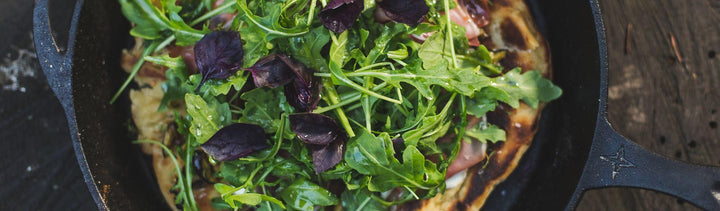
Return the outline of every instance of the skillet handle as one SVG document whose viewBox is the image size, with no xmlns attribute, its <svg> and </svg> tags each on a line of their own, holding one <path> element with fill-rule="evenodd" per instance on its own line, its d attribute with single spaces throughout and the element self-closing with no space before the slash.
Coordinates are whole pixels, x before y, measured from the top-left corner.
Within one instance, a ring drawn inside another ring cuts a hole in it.
<svg viewBox="0 0 720 211">
<path fill-rule="evenodd" d="M 599 118 L 597 126 L 595 136 L 583 173 L 573 196 L 565 210 L 571 210 L 575 208 L 585 190 L 609 187 L 633 187 L 647 189 L 666 193 L 686 200 L 706 210 L 720 210 L 720 168 L 696 165 L 674 160 L 668 158 L 646 150 L 617 133 L 606 120 Z"/>
<path fill-rule="evenodd" d="M 75 40 L 75 34 L 78 23 L 80 11 L 83 4 L 82 0 L 76 2 L 71 21 L 66 51 L 62 52 L 55 41 L 50 24 L 50 18 L 48 10 L 48 0 L 38 0 L 33 11 L 33 32 L 35 48 L 39 60 L 44 73 L 50 86 L 56 95 L 67 113 L 73 110 L 72 95 L 72 73 L 71 75 L 73 48 Z"/>
</svg>

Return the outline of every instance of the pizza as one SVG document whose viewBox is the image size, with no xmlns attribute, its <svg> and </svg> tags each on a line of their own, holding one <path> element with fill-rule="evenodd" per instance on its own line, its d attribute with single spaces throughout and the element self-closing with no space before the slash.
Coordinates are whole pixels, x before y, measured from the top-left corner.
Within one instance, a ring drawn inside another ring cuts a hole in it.
<svg viewBox="0 0 720 211">
<path fill-rule="evenodd" d="M 535 25 L 527 5 L 521 0 L 465 0 L 428 2 L 416 0 L 355 1 L 351 0 L 285 2 L 272 0 L 227 2 L 220 0 L 204 6 L 200 1 L 122 0 L 123 12 L 134 25 L 135 47 L 123 51 L 122 65 L 139 87 L 129 91 L 133 119 L 143 152 L 151 156 L 158 186 L 170 207 L 177 210 L 250 209 L 316 209 L 479 210 L 495 187 L 509 176 L 532 143 L 543 106 L 561 95 L 561 90 L 550 81 L 552 75 L 549 46 Z M 252 179 L 256 173 L 263 175 L 261 179 Z M 157 8 L 153 12 L 142 8 Z"/>
</svg>

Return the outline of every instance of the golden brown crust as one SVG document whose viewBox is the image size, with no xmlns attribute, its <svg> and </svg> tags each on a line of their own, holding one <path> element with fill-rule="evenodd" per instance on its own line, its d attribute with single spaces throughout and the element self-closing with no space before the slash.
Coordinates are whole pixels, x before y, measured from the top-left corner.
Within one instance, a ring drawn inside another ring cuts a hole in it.
<svg viewBox="0 0 720 211">
<path fill-rule="evenodd" d="M 520 107 L 516 109 L 501 107 L 490 115 L 495 115 L 495 124 L 504 128 L 507 134 L 505 142 L 492 146 L 491 149 L 494 153 L 485 166 L 484 162 L 467 170 L 465 180 L 458 188 L 447 189 L 445 193 L 430 199 L 406 204 L 398 208 L 403 210 L 479 210 L 496 185 L 506 179 L 515 168 L 523 154 L 527 151 L 536 132 L 541 106 L 537 109 L 533 109 L 525 104 L 521 103 Z M 494 0 L 489 12 L 491 24 L 483 28 L 489 36 L 480 42 L 491 50 L 501 50 L 506 52 L 506 56 L 500 63 L 506 71 L 519 66 L 523 71 L 534 70 L 538 71 L 546 78 L 551 78 L 551 63 L 548 45 L 536 28 L 526 4 L 521 0 Z"/>
</svg>

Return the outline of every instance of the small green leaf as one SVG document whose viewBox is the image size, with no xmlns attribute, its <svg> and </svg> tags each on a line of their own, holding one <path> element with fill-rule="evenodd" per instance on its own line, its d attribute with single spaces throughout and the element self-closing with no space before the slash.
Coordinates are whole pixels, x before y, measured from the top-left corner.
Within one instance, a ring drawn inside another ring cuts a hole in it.
<svg viewBox="0 0 720 211">
<path fill-rule="evenodd" d="M 186 69 L 186 66 L 182 58 L 183 57 L 171 57 L 168 55 L 165 55 L 161 56 L 146 56 L 144 57 L 146 61 L 154 63 L 160 65 L 164 66 L 170 69 Z"/>
<path fill-rule="evenodd" d="M 242 111 L 243 115 L 238 122 L 245 123 L 250 123 L 260 125 L 266 131 L 276 131 L 280 124 L 280 115 L 290 107 L 285 100 L 284 94 L 279 89 L 257 88 L 242 94 L 240 98 L 245 101 L 245 107 Z"/>
<path fill-rule="evenodd" d="M 486 123 L 481 123 L 476 126 L 470 129 L 465 131 L 465 137 L 469 137 L 484 143 L 490 142 L 493 143 L 506 140 L 506 132 L 502 129 L 494 125 L 489 125 Z"/>
<path fill-rule="evenodd" d="M 243 67 L 246 68 L 250 67 L 256 63 L 259 59 L 269 54 L 268 42 L 266 39 L 266 33 L 258 28 L 248 26 L 248 23 L 243 23 L 244 25 L 239 28 L 240 34 L 242 35 L 241 38 L 244 42 L 243 47 L 244 52 L 243 63 Z"/>
<path fill-rule="evenodd" d="M 290 207 L 300 210 L 313 210 L 315 206 L 327 206 L 334 205 L 338 203 L 337 197 L 327 190 L 315 184 L 304 179 L 299 179 L 294 182 L 279 194 L 288 205 Z"/>
<path fill-rule="evenodd" d="M 492 86 L 506 92 L 508 97 L 508 101 L 504 101 L 516 109 L 519 105 L 519 100 L 522 100 L 533 108 L 537 108 L 539 102 L 547 102 L 556 99 L 562 94 L 562 90 L 558 86 L 554 85 L 551 81 L 542 77 L 538 71 L 528 71 L 522 74 L 520 68 L 515 68 L 504 75 L 493 79 Z"/>
<path fill-rule="evenodd" d="M 328 62 L 321 52 L 326 45 L 330 40 L 330 31 L 325 28 L 322 25 L 312 29 L 301 37 L 287 38 L 287 42 L 277 42 L 281 45 L 285 46 L 283 50 L 287 51 L 295 59 L 308 66 L 321 72 L 328 72 Z"/>
<path fill-rule="evenodd" d="M 245 84 L 249 75 L 248 73 L 243 71 L 239 71 L 231 76 L 225 79 L 207 79 L 203 86 L 200 88 L 199 93 L 203 93 L 203 96 L 209 95 L 212 96 L 227 95 L 232 87 L 234 90 L 239 91 Z M 203 77 L 199 74 L 194 74 L 189 77 L 189 81 L 193 84 L 199 84 Z M 191 93 L 194 89 L 187 90 Z"/>
<path fill-rule="evenodd" d="M 375 211 L 386 210 L 387 206 L 384 205 L 380 202 L 374 197 L 372 197 L 372 193 L 364 189 L 353 191 L 346 191 L 341 194 L 342 206 L 344 210 L 350 210 L 354 211 L 359 210 L 366 210 Z"/>
<path fill-rule="evenodd" d="M 389 51 L 387 54 L 388 58 L 393 59 L 397 59 L 401 60 L 407 58 L 409 54 L 407 48 L 408 47 L 403 44 L 400 44 L 401 47 L 395 50 Z"/>
<path fill-rule="evenodd" d="M 267 35 L 266 39 L 269 41 L 279 37 L 289 37 L 300 36 L 308 32 L 308 26 L 304 24 L 301 24 L 288 28 L 281 25 L 279 20 L 281 16 L 282 5 L 280 3 L 270 2 L 265 2 L 265 4 L 262 8 L 264 17 L 256 16 L 248 7 L 245 0 L 238 0 L 239 14 L 243 20 L 264 31 Z"/>
<path fill-rule="evenodd" d="M 383 133 L 376 137 L 362 129 L 362 134 L 351 139 L 348 143 L 345 155 L 345 160 L 349 166 L 362 174 L 373 176 L 370 183 L 369 190 L 376 192 L 383 192 L 398 187 L 409 187 L 413 189 L 419 189 L 430 190 L 438 187 L 444 179 L 431 161 L 426 160 L 416 147 L 412 146 L 408 146 L 403 152 L 403 161 L 401 164 L 394 156 L 394 151 L 392 141 L 387 133 Z"/>
<path fill-rule="evenodd" d="M 331 34 L 332 42 L 330 48 L 330 61 L 335 63 L 342 67 L 344 65 L 348 58 L 348 51 L 346 48 L 348 40 L 348 31 L 344 31 L 344 32 L 339 35 L 341 36 L 336 36 L 333 34 Z"/>
<path fill-rule="evenodd" d="M 223 126 L 229 124 L 231 118 L 228 103 L 220 103 L 213 99 L 209 104 L 204 99 L 198 95 L 189 93 L 185 95 L 185 101 L 187 105 L 187 112 L 190 117 L 192 117 L 192 122 L 190 128 L 190 133 L 196 138 L 197 142 L 201 144 L 205 142 L 216 132 Z"/>
<path fill-rule="evenodd" d="M 256 193 L 249 193 L 245 188 L 239 187 L 235 187 L 231 186 L 221 183 L 215 183 L 214 187 L 221 195 L 224 201 L 228 204 L 233 208 L 237 208 L 238 207 L 235 202 L 246 205 L 255 206 L 260 204 L 261 202 L 266 201 L 274 203 L 285 209 L 285 208 L 282 202 L 275 198 L 267 195 Z"/>
</svg>

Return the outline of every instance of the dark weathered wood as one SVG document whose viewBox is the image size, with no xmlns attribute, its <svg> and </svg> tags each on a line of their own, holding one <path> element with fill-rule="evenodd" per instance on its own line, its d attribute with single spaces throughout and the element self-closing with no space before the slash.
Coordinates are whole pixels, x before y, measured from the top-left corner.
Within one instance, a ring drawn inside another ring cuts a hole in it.
<svg viewBox="0 0 720 211">
<path fill-rule="evenodd" d="M 720 65 L 720 43 L 720 0 L 614 0 L 616 1 L 600 1 L 607 32 L 610 69 L 608 112 L 609 120 L 617 131 L 647 149 L 675 159 L 698 164 L 718 166 L 720 162 L 720 130 L 716 127 L 720 119 Z M 690 204 L 671 196 L 646 190 L 617 188 L 590 191 L 584 195 L 578 210 L 693 210 L 697 208 Z M 628 23 L 633 25 L 628 34 Z M 672 42 L 673 36 L 676 44 Z"/>
</svg>

